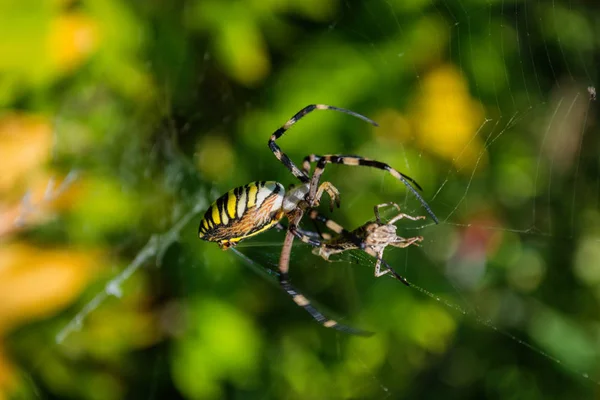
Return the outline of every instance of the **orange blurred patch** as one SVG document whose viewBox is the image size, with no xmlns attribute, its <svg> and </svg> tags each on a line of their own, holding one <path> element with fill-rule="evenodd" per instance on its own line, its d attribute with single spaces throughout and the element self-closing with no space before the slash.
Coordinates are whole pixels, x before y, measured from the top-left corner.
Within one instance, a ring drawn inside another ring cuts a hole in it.
<svg viewBox="0 0 600 400">
<path fill-rule="evenodd" d="M 87 59 L 97 48 L 100 38 L 98 25 L 95 20 L 81 13 L 72 12 L 67 14 L 60 15 L 52 21 L 47 43 L 49 59 L 56 68 L 61 71 L 69 71 L 74 69 Z"/>
<path fill-rule="evenodd" d="M 44 222 L 56 212 L 67 209 L 79 199 L 81 194 L 80 185 L 72 183 L 71 178 L 67 177 L 58 177 L 44 173 L 36 177 L 34 181 L 30 183 L 28 188 L 25 192 L 19 191 L 19 197 L 5 202 L 0 202 L 0 237 L 18 231 L 27 226 Z"/>
<path fill-rule="evenodd" d="M 20 229 L 24 225 L 42 221 L 52 211 L 65 208 L 72 204 L 77 193 L 69 181 L 74 179 L 73 173 L 66 177 L 62 176 L 57 176 L 48 171 L 47 164 L 51 156 L 53 141 L 52 129 L 48 119 L 41 116 L 16 113 L 11 113 L 0 117 L 0 159 L 3 163 L 4 169 L 0 177 L 0 237 Z"/>
<path fill-rule="evenodd" d="M 22 183 L 30 175 L 49 160 L 52 146 L 52 129 L 48 119 L 40 116 L 14 113 L 0 117 L 0 161 L 2 159 L 3 171 L 0 175 L 0 193 L 6 192 L 11 189 L 18 183 Z"/>
<path fill-rule="evenodd" d="M 50 250 L 37 248 L 26 244 L 15 243 L 0 247 L 0 333 L 5 332 L 26 321 L 50 316 L 75 299 L 83 290 L 92 277 L 94 272 L 101 261 L 97 251 L 59 250 Z"/>
<path fill-rule="evenodd" d="M 485 162 L 487 158 L 483 152 L 483 143 L 480 136 L 476 134 L 484 122 L 481 105 L 470 96 L 469 90 L 466 80 L 454 66 L 444 65 L 428 73 L 422 81 L 423 90 L 416 99 L 414 108 L 410 115 L 411 122 L 415 129 L 416 139 L 420 146 L 455 164 L 459 170 L 467 166 L 467 170 L 473 168 L 481 155 L 481 162 Z"/>
</svg>

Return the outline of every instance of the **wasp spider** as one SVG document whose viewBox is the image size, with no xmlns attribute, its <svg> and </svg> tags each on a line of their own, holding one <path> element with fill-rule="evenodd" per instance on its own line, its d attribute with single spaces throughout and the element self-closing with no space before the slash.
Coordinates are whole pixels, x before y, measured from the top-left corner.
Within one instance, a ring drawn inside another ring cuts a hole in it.
<svg viewBox="0 0 600 400">
<path fill-rule="evenodd" d="M 222 249 L 237 245 L 241 240 L 256 235 L 273 227 L 285 216 L 289 222 L 279 261 L 279 280 L 282 287 L 292 298 L 296 304 L 302 307 L 316 320 L 324 326 L 352 334 L 367 335 L 371 333 L 349 327 L 327 318 L 311 304 L 309 300 L 294 288 L 289 281 L 289 264 L 292 245 L 295 236 L 304 241 L 313 240 L 319 247 L 321 243 L 302 234 L 298 228 L 303 215 L 317 207 L 324 192 L 329 194 L 332 209 L 335 203 L 339 208 L 339 192 L 335 186 L 329 182 L 319 182 L 327 163 L 357 166 L 365 166 L 385 170 L 398 179 L 417 197 L 434 221 L 438 223 L 436 216 L 411 183 L 421 189 L 415 181 L 384 163 L 356 156 L 330 155 L 310 155 L 305 158 L 302 170 L 298 168 L 286 154 L 282 152 L 276 141 L 295 123 L 314 110 L 333 110 L 351 115 L 377 126 L 375 122 L 366 117 L 349 110 L 326 105 L 309 105 L 302 109 L 271 135 L 268 142 L 268 146 L 275 156 L 301 183 L 286 192 L 282 184 L 274 181 L 259 181 L 235 188 L 216 200 L 206 212 L 199 225 L 198 236 L 204 240 L 217 242 Z M 360 237 L 357 232 L 351 238 L 355 245 L 368 251 L 376 249 L 365 244 L 365 237 Z M 311 162 L 316 162 L 315 172 L 310 177 L 310 166 Z"/>
</svg>

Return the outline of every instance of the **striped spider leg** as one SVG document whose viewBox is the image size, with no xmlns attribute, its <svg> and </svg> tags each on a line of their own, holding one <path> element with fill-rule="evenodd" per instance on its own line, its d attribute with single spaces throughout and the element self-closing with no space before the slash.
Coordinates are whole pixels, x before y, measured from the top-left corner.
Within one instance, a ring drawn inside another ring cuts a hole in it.
<svg viewBox="0 0 600 400">
<path fill-rule="evenodd" d="M 290 258 L 293 241 L 295 236 L 299 236 L 299 230 L 291 227 L 297 227 L 303 215 L 303 210 L 297 210 L 289 220 L 290 224 L 286 234 L 279 262 L 280 280 L 280 284 L 285 291 L 289 294 L 297 305 L 304 308 L 314 319 L 325 327 L 329 328 L 333 328 L 342 332 L 362 336 L 372 336 L 372 332 L 362 330 L 341 324 L 334 320 L 328 318 L 313 306 L 310 302 L 303 294 L 299 292 L 290 284 L 288 275 Z"/>
<path fill-rule="evenodd" d="M 304 158 L 303 165 L 303 169 L 306 173 L 310 173 L 310 163 L 315 162 L 317 163 L 316 167 L 311 179 L 311 190 L 308 196 L 309 199 L 317 195 L 316 189 L 319 185 L 320 178 L 324 171 L 326 164 L 330 163 L 335 164 L 341 164 L 353 166 L 365 166 L 379 169 L 387 171 L 393 176 L 402 182 L 413 194 L 421 203 L 427 212 L 432 218 L 437 225 L 440 222 L 429 206 L 415 188 L 422 190 L 419 184 L 412 178 L 398 171 L 387 164 L 382 162 L 365 158 L 360 156 L 350 155 L 321 155 L 312 154 Z M 411 183 L 415 186 L 414 188 Z"/>
</svg>

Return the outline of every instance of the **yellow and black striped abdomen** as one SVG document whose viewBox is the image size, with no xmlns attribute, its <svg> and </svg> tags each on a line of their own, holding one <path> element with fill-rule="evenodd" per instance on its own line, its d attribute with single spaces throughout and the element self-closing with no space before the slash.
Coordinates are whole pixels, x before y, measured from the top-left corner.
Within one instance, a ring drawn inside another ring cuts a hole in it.
<svg viewBox="0 0 600 400">
<path fill-rule="evenodd" d="M 247 237 L 255 235 L 270 228 L 280 220 L 283 215 L 282 205 L 285 192 L 283 187 L 280 183 L 272 181 L 259 181 L 238 187 L 228 192 L 215 201 L 207 211 L 200 223 L 198 233 L 200 239 L 217 242 L 223 247 L 228 247 Z"/>
</svg>

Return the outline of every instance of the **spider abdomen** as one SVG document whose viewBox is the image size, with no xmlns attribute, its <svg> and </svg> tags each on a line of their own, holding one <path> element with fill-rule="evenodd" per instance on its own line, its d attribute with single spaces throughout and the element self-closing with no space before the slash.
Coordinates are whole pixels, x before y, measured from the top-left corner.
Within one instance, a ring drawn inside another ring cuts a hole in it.
<svg viewBox="0 0 600 400">
<path fill-rule="evenodd" d="M 221 247 L 227 248 L 243 239 L 257 234 L 270 228 L 278 222 L 283 215 L 282 206 L 285 193 L 283 185 L 273 181 L 259 181 L 235 188 L 219 198 L 209 207 L 199 225 L 198 236 L 204 240 L 218 242 Z"/>
</svg>

